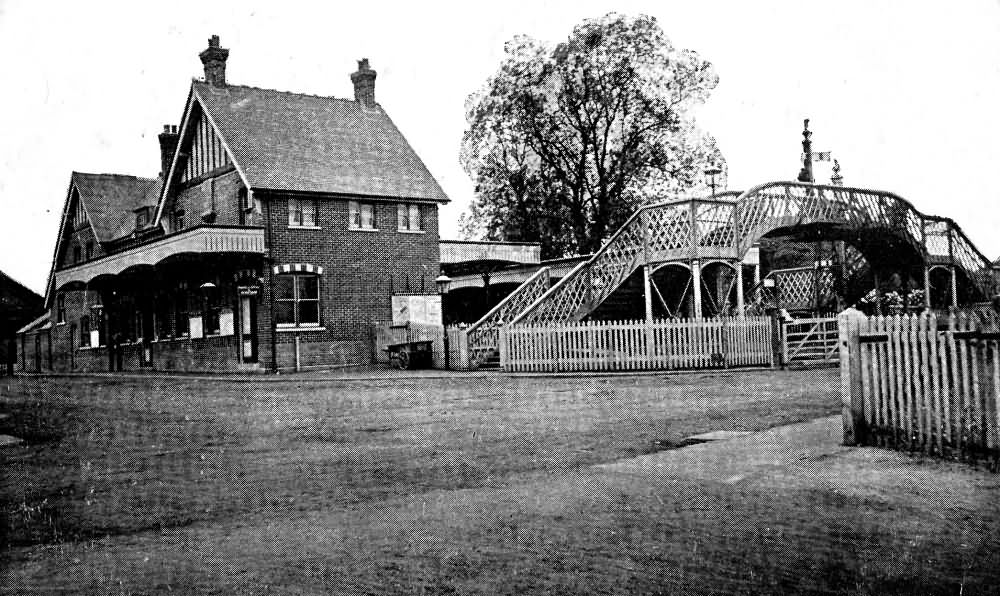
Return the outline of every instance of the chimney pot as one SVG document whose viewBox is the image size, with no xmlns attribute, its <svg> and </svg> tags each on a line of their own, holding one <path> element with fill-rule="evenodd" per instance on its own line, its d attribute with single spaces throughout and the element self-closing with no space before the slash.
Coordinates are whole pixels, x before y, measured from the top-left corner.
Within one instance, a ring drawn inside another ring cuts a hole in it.
<svg viewBox="0 0 1000 596">
<path fill-rule="evenodd" d="M 221 87 L 226 86 L 225 72 L 227 58 L 228 60 L 229 50 L 220 47 L 219 35 L 212 35 L 208 41 L 208 48 L 202 51 L 199 55 L 204 67 L 206 82 L 214 86 Z"/>
<path fill-rule="evenodd" d="M 358 59 L 358 71 L 350 75 L 354 88 L 355 100 L 365 107 L 374 107 L 376 102 L 374 93 L 375 81 L 377 75 L 376 71 L 371 69 L 367 58 Z"/>
</svg>

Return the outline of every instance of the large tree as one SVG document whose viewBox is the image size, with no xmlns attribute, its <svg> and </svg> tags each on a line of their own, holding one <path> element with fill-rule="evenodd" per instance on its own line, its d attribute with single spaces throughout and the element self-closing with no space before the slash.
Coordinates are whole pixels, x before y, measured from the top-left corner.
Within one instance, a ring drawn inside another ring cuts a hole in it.
<svg viewBox="0 0 1000 596">
<path fill-rule="evenodd" d="M 719 81 L 711 65 L 692 51 L 674 48 L 652 16 L 631 17 L 614 14 L 580 23 L 566 42 L 550 45 L 522 35 L 505 44 L 506 56 L 497 73 L 466 101 L 468 127 L 462 142 L 460 162 L 475 182 L 477 197 L 462 222 L 465 234 L 493 239 L 541 241 L 545 257 L 592 252 L 641 204 L 679 195 L 702 183 L 702 171 L 710 162 L 722 167 L 725 163 L 712 138 L 695 127 L 692 109 L 705 101 Z"/>
</svg>

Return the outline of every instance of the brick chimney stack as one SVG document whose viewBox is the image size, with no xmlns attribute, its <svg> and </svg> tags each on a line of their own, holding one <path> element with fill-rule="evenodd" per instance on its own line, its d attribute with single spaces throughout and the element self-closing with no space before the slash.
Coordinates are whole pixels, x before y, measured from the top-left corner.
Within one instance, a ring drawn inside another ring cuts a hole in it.
<svg viewBox="0 0 1000 596">
<path fill-rule="evenodd" d="M 375 99 L 374 90 L 375 86 L 376 72 L 370 68 L 368 59 L 364 58 L 358 61 L 358 71 L 351 74 L 351 79 L 354 85 L 354 92 L 356 101 L 366 107 L 375 107 Z"/>
<path fill-rule="evenodd" d="M 163 132 L 158 135 L 161 157 L 161 171 L 160 176 L 165 178 L 170 167 L 175 150 L 179 141 L 178 127 L 175 125 L 164 125 Z"/>
<path fill-rule="evenodd" d="M 206 82 L 213 86 L 222 87 L 226 86 L 225 70 L 229 52 L 229 50 L 220 47 L 219 35 L 213 35 L 208 41 L 208 48 L 201 52 L 199 56 L 204 66 L 205 78 Z"/>
</svg>

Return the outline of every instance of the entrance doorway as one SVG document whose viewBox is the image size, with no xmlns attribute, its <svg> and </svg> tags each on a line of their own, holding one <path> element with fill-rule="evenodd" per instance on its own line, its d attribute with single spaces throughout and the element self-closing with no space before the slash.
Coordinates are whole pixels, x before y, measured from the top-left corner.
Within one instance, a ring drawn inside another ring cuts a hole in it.
<svg viewBox="0 0 1000 596">
<path fill-rule="evenodd" d="M 241 345 L 241 358 L 244 363 L 256 363 L 258 358 L 257 313 L 256 301 L 257 293 L 256 288 L 240 288 L 240 301 L 239 322 Z"/>
</svg>

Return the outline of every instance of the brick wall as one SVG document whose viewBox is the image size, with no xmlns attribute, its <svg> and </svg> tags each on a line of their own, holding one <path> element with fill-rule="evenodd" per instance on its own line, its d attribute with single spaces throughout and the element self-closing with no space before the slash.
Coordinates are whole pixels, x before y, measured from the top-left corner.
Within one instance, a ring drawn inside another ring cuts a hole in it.
<svg viewBox="0 0 1000 596">
<path fill-rule="evenodd" d="M 323 267 L 324 272 L 320 279 L 321 331 L 295 332 L 279 331 L 275 337 L 279 368 L 291 368 L 295 366 L 294 345 L 298 335 L 300 365 L 305 366 L 357 364 L 370 362 L 369 330 L 372 322 L 391 320 L 391 294 L 398 293 L 436 292 L 434 280 L 439 274 L 439 242 L 437 204 L 423 204 L 423 234 L 397 231 L 397 202 L 375 201 L 377 231 L 349 230 L 349 204 L 346 198 L 318 198 L 317 229 L 297 229 L 288 227 L 288 195 L 257 195 L 267 201 L 272 228 L 270 250 L 274 265 L 302 263 Z"/>
<path fill-rule="evenodd" d="M 183 188 L 165 207 L 163 221 L 168 227 L 173 225 L 173 213 L 182 208 L 185 212 L 185 229 L 204 223 L 201 215 L 213 209 L 216 215 L 215 224 L 224 225 L 241 225 L 239 205 L 239 193 L 243 186 L 239 173 L 230 165 L 220 171 L 223 173 L 208 177 Z"/>
<path fill-rule="evenodd" d="M 81 262 L 86 262 L 86 249 L 88 241 L 93 243 L 93 250 L 92 259 L 98 258 L 104 255 L 101 245 L 97 240 L 92 228 L 88 226 L 73 231 L 67 234 L 67 238 L 62 247 L 61 254 L 57 257 L 61 267 L 68 267 L 77 264 L 74 258 L 74 247 L 79 245 L 81 253 Z"/>
</svg>

